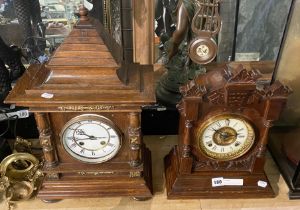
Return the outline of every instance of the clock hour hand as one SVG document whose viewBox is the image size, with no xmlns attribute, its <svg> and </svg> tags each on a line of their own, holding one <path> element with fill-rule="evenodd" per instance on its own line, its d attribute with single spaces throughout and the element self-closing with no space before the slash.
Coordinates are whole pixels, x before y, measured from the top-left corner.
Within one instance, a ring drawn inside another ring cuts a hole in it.
<svg viewBox="0 0 300 210">
<path fill-rule="evenodd" d="M 217 129 L 213 128 L 211 129 L 222 136 L 224 136 L 224 133 Z"/>
<path fill-rule="evenodd" d="M 78 135 L 84 135 L 89 137 L 90 138 L 94 137 L 93 136 L 86 134 L 85 131 L 84 131 L 80 129 L 76 130 L 75 129 L 75 133 Z"/>
<path fill-rule="evenodd" d="M 211 129 L 215 132 L 218 133 L 222 134 L 221 133 L 219 130 L 212 127 Z"/>
<path fill-rule="evenodd" d="M 106 138 L 108 137 L 94 137 L 96 136 L 86 134 L 85 131 L 81 130 L 76 130 L 76 134 L 79 135 L 84 135 L 88 137 L 89 137 L 89 139 Z"/>
</svg>

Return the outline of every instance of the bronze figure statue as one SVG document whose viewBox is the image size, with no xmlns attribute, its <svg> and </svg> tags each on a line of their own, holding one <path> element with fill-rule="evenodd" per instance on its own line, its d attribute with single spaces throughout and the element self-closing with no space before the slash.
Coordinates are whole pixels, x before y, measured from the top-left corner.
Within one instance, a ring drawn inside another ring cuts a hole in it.
<svg viewBox="0 0 300 210">
<path fill-rule="evenodd" d="M 2 103 L 8 93 L 11 89 L 11 83 L 12 81 L 17 79 L 25 72 L 25 68 L 21 61 L 22 53 L 21 54 L 21 49 L 15 46 L 9 46 L 5 43 L 1 37 L 0 38 L 0 103 Z"/>
<path fill-rule="evenodd" d="M 179 87 L 183 85 L 188 81 L 194 78 L 198 74 L 205 73 L 205 68 L 201 65 L 211 62 L 215 57 L 217 49 L 217 46 L 212 37 L 218 33 L 221 25 L 221 20 L 218 12 L 219 0 L 179 0 L 175 12 L 176 20 L 176 29 L 173 33 L 171 38 L 164 42 L 164 49 L 167 71 L 161 78 L 156 89 L 156 94 L 158 102 L 164 105 L 173 106 L 177 104 L 181 99 L 181 95 L 179 92 Z M 164 41 L 165 38 L 160 40 Z"/>
</svg>

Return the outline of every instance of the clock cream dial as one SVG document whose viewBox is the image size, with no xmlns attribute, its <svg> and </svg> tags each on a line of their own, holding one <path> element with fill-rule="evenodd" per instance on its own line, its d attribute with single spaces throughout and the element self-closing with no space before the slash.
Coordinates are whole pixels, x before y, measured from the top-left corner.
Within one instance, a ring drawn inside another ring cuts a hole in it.
<svg viewBox="0 0 300 210">
<path fill-rule="evenodd" d="M 121 145 L 121 136 L 118 130 L 114 127 L 112 122 L 108 119 L 102 116 L 98 115 L 81 115 L 70 120 L 63 129 L 61 133 L 61 140 L 63 145 L 65 149 L 70 155 L 79 160 L 88 163 L 99 163 L 107 161 L 114 157 L 117 153 Z"/>
<path fill-rule="evenodd" d="M 196 51 L 197 55 L 201 57 L 206 56 L 209 54 L 209 47 L 206 45 L 201 45 L 197 47 Z"/>
<path fill-rule="evenodd" d="M 246 153 L 251 148 L 254 143 L 255 137 L 254 129 L 247 120 L 236 115 L 221 115 L 212 118 L 206 123 L 198 129 L 197 137 L 201 151 L 207 156 L 213 159 L 224 160 L 231 160 L 239 157 Z"/>
</svg>

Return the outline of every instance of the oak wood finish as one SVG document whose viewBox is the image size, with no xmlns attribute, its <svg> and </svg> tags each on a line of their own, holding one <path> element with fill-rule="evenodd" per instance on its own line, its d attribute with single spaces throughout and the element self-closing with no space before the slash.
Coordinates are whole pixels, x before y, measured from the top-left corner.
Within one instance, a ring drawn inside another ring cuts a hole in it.
<svg viewBox="0 0 300 210">
<path fill-rule="evenodd" d="M 260 86 L 256 83 L 261 75 L 257 70 L 246 71 L 241 65 L 236 68 L 226 67 L 213 70 L 204 75 L 200 75 L 180 89 L 184 99 L 177 106 L 180 113 L 179 132 L 179 145 L 174 148 L 165 158 L 165 171 L 166 177 L 167 195 L 169 199 L 204 198 L 252 198 L 273 197 L 275 196 L 268 180 L 264 172 L 265 155 L 269 129 L 272 125 L 272 122 L 278 119 L 279 115 L 285 104 L 291 89 L 284 86 L 279 82 L 276 82 L 272 85 Z M 252 125 L 255 131 L 255 142 L 249 151 L 240 157 L 232 160 L 222 160 L 210 158 L 200 150 L 196 136 L 198 129 L 212 117 L 226 114 L 234 114 L 246 118 Z M 212 187 L 212 178 L 223 177 L 227 179 L 243 179 L 244 182 L 243 186 L 230 186 Z M 268 185 L 264 188 L 258 186 L 257 181 L 265 181 Z"/>
<path fill-rule="evenodd" d="M 152 66 L 144 66 L 137 64 L 125 64 L 117 62 L 112 54 L 111 49 L 116 50 L 115 43 L 105 31 L 98 30 L 104 28 L 95 20 L 86 16 L 86 11 L 81 11 L 81 18 L 65 41 L 57 50 L 49 62 L 44 65 L 31 65 L 19 81 L 6 99 L 5 103 L 14 103 L 20 106 L 26 106 L 35 114 L 45 161 L 43 170 L 45 178 L 38 195 L 41 199 L 48 200 L 83 197 L 123 196 L 146 197 L 152 197 L 151 168 L 151 153 L 145 146 L 142 139 L 140 118 L 141 106 L 155 102 L 153 91 L 153 71 Z M 122 145 L 117 155 L 112 159 L 106 162 L 97 164 L 87 164 L 75 159 L 64 150 L 60 137 L 60 133 L 65 124 L 73 118 L 82 114 L 97 114 L 110 119 L 121 132 L 122 138 Z M 47 98 L 41 96 L 45 92 L 52 97 Z"/>
</svg>

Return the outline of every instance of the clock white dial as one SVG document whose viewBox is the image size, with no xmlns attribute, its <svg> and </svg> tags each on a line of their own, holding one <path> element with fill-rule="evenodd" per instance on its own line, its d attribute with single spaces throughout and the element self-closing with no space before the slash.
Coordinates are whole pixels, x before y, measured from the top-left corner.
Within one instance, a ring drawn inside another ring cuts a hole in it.
<svg viewBox="0 0 300 210">
<path fill-rule="evenodd" d="M 67 152 L 72 156 L 77 159 L 84 162 L 91 163 L 100 163 L 109 160 L 115 156 L 121 146 L 121 136 L 118 130 L 114 127 L 112 122 L 108 119 L 102 116 L 98 115 L 81 115 L 74 118 L 68 122 L 62 131 L 61 135 L 61 139 L 64 147 Z"/>
<path fill-rule="evenodd" d="M 199 146 L 202 152 L 207 156 L 214 159 L 225 160 L 231 160 L 239 157 L 246 153 L 252 147 L 255 138 L 255 134 L 252 125 L 244 119 L 240 117 L 233 115 L 222 115 L 213 118 L 207 123 L 200 128 L 197 137 L 199 140 Z"/>
</svg>

